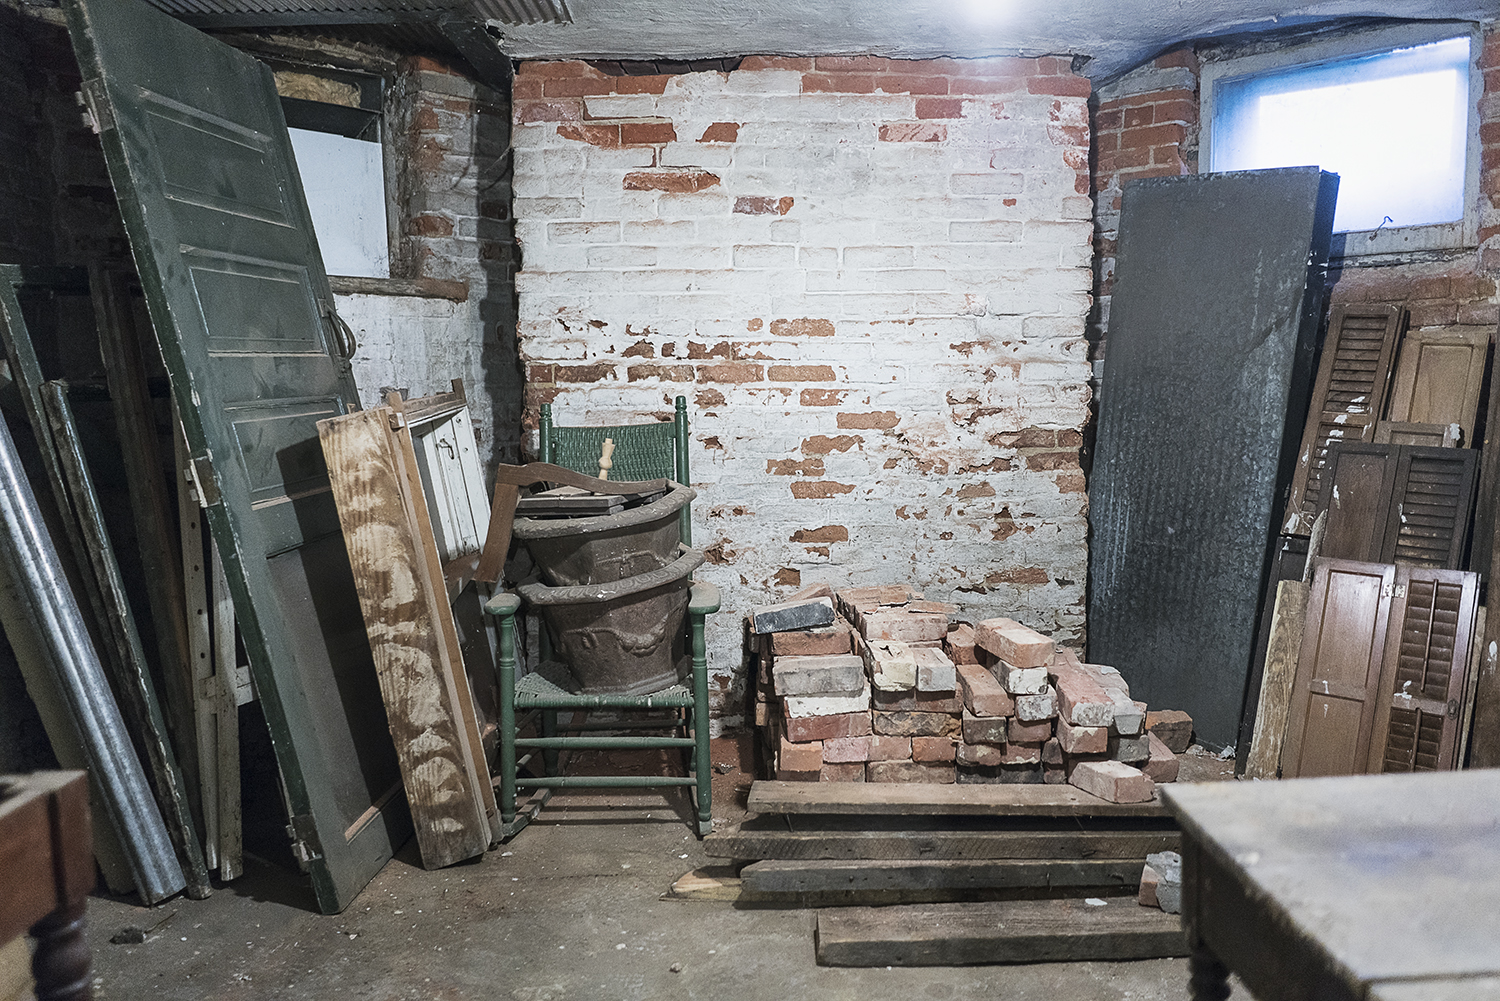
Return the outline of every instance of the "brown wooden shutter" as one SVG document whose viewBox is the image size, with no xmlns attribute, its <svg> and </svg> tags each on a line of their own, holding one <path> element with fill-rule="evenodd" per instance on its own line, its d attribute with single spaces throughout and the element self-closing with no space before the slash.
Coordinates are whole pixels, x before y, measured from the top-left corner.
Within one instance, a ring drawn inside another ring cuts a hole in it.
<svg viewBox="0 0 1500 1001">
<path fill-rule="evenodd" d="M 1327 452 L 1317 506 L 1318 512 L 1327 511 L 1328 519 L 1321 554 L 1331 558 L 1387 562 L 1382 556 L 1390 520 L 1396 465 L 1391 445 L 1333 442 Z"/>
<path fill-rule="evenodd" d="M 1477 605 L 1478 575 L 1470 572 L 1402 567 L 1398 571 L 1381 676 L 1381 696 L 1368 762 L 1369 772 L 1405 772 L 1456 768 L 1467 671 Z"/>
<path fill-rule="evenodd" d="M 1307 534 L 1320 501 L 1321 477 L 1328 445 L 1334 441 L 1371 441 L 1377 418 L 1383 413 L 1403 314 L 1397 307 L 1375 304 L 1337 305 L 1333 308 L 1294 476 L 1283 531 L 1290 534 Z"/>
<path fill-rule="evenodd" d="M 1284 778 L 1356 774 L 1365 770 L 1374 728 L 1396 566 L 1335 559 L 1316 558 L 1305 631 L 1299 657 L 1281 766 Z"/>
<path fill-rule="evenodd" d="M 1390 421 L 1446 425 L 1455 422 L 1462 429 L 1462 442 L 1466 445 L 1472 442 L 1475 419 L 1490 337 L 1488 328 L 1451 327 L 1410 332 L 1403 341 L 1393 380 L 1386 417 Z"/>
<path fill-rule="evenodd" d="M 1460 567 L 1468 537 L 1477 472 L 1477 454 L 1474 450 L 1405 446 L 1395 449 L 1392 500 L 1379 560 L 1405 565 L 1456 570 Z"/>
<path fill-rule="evenodd" d="M 1440 425 L 1383 420 L 1377 423 L 1374 438 L 1375 444 L 1414 445 L 1432 447 L 1457 447 L 1461 430 L 1457 424 Z"/>
</svg>

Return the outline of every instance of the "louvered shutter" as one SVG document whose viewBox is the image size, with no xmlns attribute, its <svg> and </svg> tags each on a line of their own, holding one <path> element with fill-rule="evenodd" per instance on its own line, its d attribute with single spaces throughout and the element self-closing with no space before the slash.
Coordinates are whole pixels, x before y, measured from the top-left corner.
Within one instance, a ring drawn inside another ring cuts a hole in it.
<svg viewBox="0 0 1500 1001">
<path fill-rule="evenodd" d="M 1390 394 L 1386 417 L 1389 421 L 1446 425 L 1452 423 L 1460 425 L 1463 442 L 1471 442 L 1490 337 L 1488 328 L 1450 327 L 1433 330 L 1411 331 L 1403 340 Z"/>
<path fill-rule="evenodd" d="M 1331 558 L 1386 562 L 1382 554 L 1389 524 L 1396 466 L 1391 445 L 1334 442 L 1328 450 L 1321 476 L 1317 510 L 1327 512 L 1328 518 L 1321 554 Z"/>
<path fill-rule="evenodd" d="M 1378 560 L 1405 565 L 1456 570 L 1461 565 L 1469 530 L 1476 479 L 1477 454 L 1474 450 L 1407 446 L 1396 449 L 1393 491 L 1383 543 Z"/>
<path fill-rule="evenodd" d="M 1307 534 L 1320 501 L 1322 472 L 1329 444 L 1335 441 L 1371 442 L 1376 421 L 1383 412 L 1403 313 L 1397 307 L 1375 304 L 1337 305 L 1332 312 L 1290 494 L 1284 533 Z"/>
<path fill-rule="evenodd" d="M 1282 761 L 1283 778 L 1358 774 L 1365 769 L 1379 700 L 1381 670 L 1396 570 L 1395 566 L 1317 557 L 1289 717 Z"/>
<path fill-rule="evenodd" d="M 1405 772 L 1456 768 L 1467 670 L 1477 604 L 1478 575 L 1468 572 L 1402 567 L 1398 572 L 1382 669 L 1381 699 L 1368 762 L 1369 772 Z"/>
</svg>

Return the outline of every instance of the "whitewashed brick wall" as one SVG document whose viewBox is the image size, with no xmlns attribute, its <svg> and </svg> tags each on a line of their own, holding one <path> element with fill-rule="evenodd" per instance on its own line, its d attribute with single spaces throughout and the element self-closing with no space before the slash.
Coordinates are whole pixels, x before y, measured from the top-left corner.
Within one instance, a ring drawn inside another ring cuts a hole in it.
<svg viewBox="0 0 1500 1001">
<path fill-rule="evenodd" d="M 559 423 L 620 423 L 669 416 L 674 396 L 687 395 L 693 428 L 694 541 L 710 559 L 700 576 L 721 585 L 726 609 L 711 620 L 710 655 L 723 722 L 735 723 L 742 706 L 741 616 L 749 607 L 818 580 L 843 585 L 907 581 L 977 617 L 1008 614 L 1067 641 L 1082 636 L 1087 558 L 1086 497 L 1078 457 L 1089 401 L 1085 318 L 1090 306 L 1092 201 L 1089 196 L 1087 83 L 1058 58 L 921 61 L 750 57 L 733 73 L 611 78 L 577 62 L 524 64 L 516 80 L 514 205 L 520 253 L 518 339 L 527 379 L 526 426 L 534 430 L 539 403 L 552 402 Z"/>
</svg>

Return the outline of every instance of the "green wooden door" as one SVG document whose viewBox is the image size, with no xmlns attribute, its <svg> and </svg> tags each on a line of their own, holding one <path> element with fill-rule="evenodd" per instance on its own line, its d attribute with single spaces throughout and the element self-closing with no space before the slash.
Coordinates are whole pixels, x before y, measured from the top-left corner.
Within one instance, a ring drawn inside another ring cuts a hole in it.
<svg viewBox="0 0 1500 1001">
<path fill-rule="evenodd" d="M 292 810 L 293 846 L 311 874 L 321 908 L 341 911 L 410 834 L 410 821 L 315 423 L 359 408 L 346 354 L 354 348 L 335 331 L 330 294 L 271 73 L 264 65 L 136 0 L 69 0 L 67 11 L 87 103 L 95 119 L 201 484 Z"/>
</svg>

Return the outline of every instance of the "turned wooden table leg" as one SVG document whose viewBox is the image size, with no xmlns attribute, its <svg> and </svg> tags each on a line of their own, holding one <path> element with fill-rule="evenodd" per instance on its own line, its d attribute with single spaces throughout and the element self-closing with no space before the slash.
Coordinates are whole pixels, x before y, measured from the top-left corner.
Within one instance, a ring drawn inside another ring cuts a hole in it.
<svg viewBox="0 0 1500 1001">
<path fill-rule="evenodd" d="M 1229 970 L 1208 948 L 1200 943 L 1194 949 L 1190 957 L 1190 988 L 1192 1001 L 1223 1001 L 1231 996 L 1231 988 L 1228 982 Z"/>
<path fill-rule="evenodd" d="M 90 951 L 84 933 L 86 900 L 79 900 L 55 911 L 32 926 L 31 933 L 36 940 L 36 947 L 32 959 L 32 971 L 37 1001 L 73 1001 L 92 997 L 90 978 L 91 960 Z"/>
</svg>

